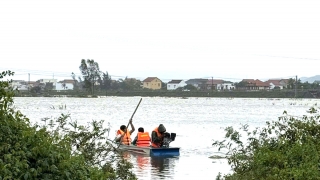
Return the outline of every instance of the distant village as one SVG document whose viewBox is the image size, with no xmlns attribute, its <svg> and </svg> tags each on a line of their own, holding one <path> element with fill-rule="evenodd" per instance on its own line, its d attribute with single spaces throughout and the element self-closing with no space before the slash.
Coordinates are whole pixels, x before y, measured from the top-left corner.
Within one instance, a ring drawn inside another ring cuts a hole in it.
<svg viewBox="0 0 320 180">
<path fill-rule="evenodd" d="M 203 78 L 195 79 L 183 80 L 175 79 L 171 80 L 167 83 L 163 83 L 160 78 L 154 77 L 148 77 L 142 81 L 138 80 L 134 78 L 127 78 L 121 81 L 123 83 L 129 82 L 134 83 L 137 87 L 149 89 L 154 90 L 162 89 L 171 90 L 180 90 L 184 91 L 197 90 L 215 90 L 219 91 L 226 90 L 230 91 L 235 90 L 250 90 L 248 91 L 267 90 L 278 89 L 280 90 L 288 88 L 291 89 L 295 88 L 295 79 L 271 79 L 264 82 L 258 79 L 244 79 L 239 82 L 233 82 L 227 81 L 220 79 L 201 79 Z M 66 79 L 59 81 L 56 79 L 40 79 L 36 81 L 13 80 L 11 84 L 13 88 L 16 88 L 21 91 L 25 91 L 29 90 L 33 88 L 37 88 L 40 90 L 54 90 L 58 91 L 69 90 L 73 90 L 77 87 L 82 87 L 81 83 L 74 79 Z M 320 83 L 320 82 L 316 81 L 313 83 L 313 87 L 318 88 Z M 110 80 L 112 81 L 109 87 L 104 87 L 112 89 L 112 83 L 116 83 L 116 80 Z M 101 84 L 97 81 L 93 84 L 98 87 Z"/>
</svg>

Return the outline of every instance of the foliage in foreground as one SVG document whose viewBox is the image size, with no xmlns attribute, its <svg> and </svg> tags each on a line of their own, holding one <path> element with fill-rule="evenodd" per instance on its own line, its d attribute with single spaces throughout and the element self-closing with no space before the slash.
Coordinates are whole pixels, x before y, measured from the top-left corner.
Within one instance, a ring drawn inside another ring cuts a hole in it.
<svg viewBox="0 0 320 180">
<path fill-rule="evenodd" d="M 244 180 L 253 179 L 295 179 L 320 179 L 320 126 L 319 122 L 320 118 L 319 112 L 316 107 L 312 107 L 306 112 L 309 114 L 302 117 L 289 116 L 285 110 L 283 116 L 279 117 L 278 121 L 267 122 L 265 128 L 260 128 L 250 131 L 247 125 L 242 126 L 241 131 L 237 131 L 232 127 L 228 127 L 224 130 L 226 131 L 225 140 L 221 141 L 215 141 L 212 145 L 219 147 L 219 151 L 223 148 L 227 148 L 227 160 L 233 171 L 233 173 L 222 176 L 219 172 L 217 179 L 237 180 L 246 179 Z M 245 140 L 241 135 L 246 135 Z"/>
<path fill-rule="evenodd" d="M 5 71 L 0 74 L 0 167 L 0 179 L 136 179 L 135 175 L 131 172 L 132 165 L 122 158 L 122 156 L 116 151 L 112 145 L 106 142 L 104 136 L 107 130 L 102 127 L 104 121 L 94 121 L 86 126 L 80 125 L 76 122 L 72 122 L 67 114 L 55 119 L 51 119 L 48 126 L 31 125 L 28 118 L 12 107 L 13 103 L 14 90 L 9 85 L 10 81 L 1 80 L 6 76 L 12 76 L 14 73 L 10 71 Z"/>
</svg>

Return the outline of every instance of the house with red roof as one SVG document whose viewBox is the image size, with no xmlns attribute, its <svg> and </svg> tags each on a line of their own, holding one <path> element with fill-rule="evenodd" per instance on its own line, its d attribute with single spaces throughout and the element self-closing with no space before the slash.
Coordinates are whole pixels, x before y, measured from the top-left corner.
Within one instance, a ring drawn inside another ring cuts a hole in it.
<svg viewBox="0 0 320 180">
<path fill-rule="evenodd" d="M 254 91 L 261 90 L 266 90 L 270 89 L 270 87 L 268 83 L 264 82 L 260 81 L 262 80 L 255 79 L 257 80 L 251 79 L 244 79 L 240 82 L 244 84 L 244 87 L 238 87 L 240 88 L 236 87 L 239 89 L 242 89 Z"/>
<path fill-rule="evenodd" d="M 283 89 L 287 87 L 288 81 L 287 79 L 270 79 L 264 83 L 268 83 L 271 90 L 272 89 Z"/>
<path fill-rule="evenodd" d="M 143 88 L 144 88 L 156 90 L 157 89 L 161 89 L 162 85 L 162 81 L 159 78 L 155 77 L 149 77 L 142 81 L 143 85 L 142 84 Z"/>
</svg>

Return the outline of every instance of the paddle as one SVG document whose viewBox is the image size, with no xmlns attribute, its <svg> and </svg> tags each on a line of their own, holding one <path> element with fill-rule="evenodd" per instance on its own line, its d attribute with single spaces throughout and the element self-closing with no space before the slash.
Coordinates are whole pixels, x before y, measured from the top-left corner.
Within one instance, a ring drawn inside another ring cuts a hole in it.
<svg viewBox="0 0 320 180">
<path fill-rule="evenodd" d="M 130 123 L 131 120 L 132 122 L 132 119 L 138 108 L 142 100 L 142 98 L 141 98 L 136 108 L 135 109 L 135 110 L 132 115 L 130 119 L 129 120 L 128 125 L 127 123 L 126 129 L 124 133 L 126 134 L 128 129 L 128 127 Z M 119 142 L 118 149 L 120 145 L 123 137 L 121 137 Z"/>
</svg>

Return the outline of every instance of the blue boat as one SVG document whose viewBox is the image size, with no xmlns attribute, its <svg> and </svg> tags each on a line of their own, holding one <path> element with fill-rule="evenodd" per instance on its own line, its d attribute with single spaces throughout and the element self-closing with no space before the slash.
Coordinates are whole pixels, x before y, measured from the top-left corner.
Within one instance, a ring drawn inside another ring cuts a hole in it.
<svg viewBox="0 0 320 180">
<path fill-rule="evenodd" d="M 180 154 L 180 147 L 161 147 L 157 148 L 153 147 L 142 147 L 131 145 L 120 145 L 119 148 L 121 150 L 130 152 L 140 154 L 151 156 L 179 156 Z"/>
<path fill-rule="evenodd" d="M 122 145 L 124 144 L 119 145 L 119 149 L 121 150 L 130 152 L 140 154 L 151 156 L 179 156 L 180 154 L 180 147 L 169 147 L 169 144 L 173 141 L 175 140 L 176 134 L 174 133 L 170 133 L 172 134 L 167 133 L 164 138 L 163 145 L 162 147 L 154 147 L 150 146 L 146 147 L 142 147 L 133 145 Z"/>
</svg>

